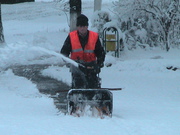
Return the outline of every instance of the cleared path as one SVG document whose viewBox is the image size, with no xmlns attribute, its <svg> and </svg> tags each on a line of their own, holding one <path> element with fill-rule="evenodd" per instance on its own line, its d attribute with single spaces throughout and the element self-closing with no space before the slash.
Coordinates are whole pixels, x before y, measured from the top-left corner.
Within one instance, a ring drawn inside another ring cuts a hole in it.
<svg viewBox="0 0 180 135">
<path fill-rule="evenodd" d="M 52 65 L 47 65 L 35 64 L 33 65 L 20 65 L 11 67 L 12 70 L 14 74 L 20 76 L 25 77 L 30 80 L 37 85 L 37 87 L 41 93 L 50 95 L 54 100 L 54 103 L 59 110 L 64 113 L 66 113 L 66 100 L 67 92 L 62 90 L 69 90 L 70 88 L 71 87 L 61 81 L 57 80 L 50 77 L 45 76 L 41 75 L 41 71 L 47 68 Z"/>
</svg>

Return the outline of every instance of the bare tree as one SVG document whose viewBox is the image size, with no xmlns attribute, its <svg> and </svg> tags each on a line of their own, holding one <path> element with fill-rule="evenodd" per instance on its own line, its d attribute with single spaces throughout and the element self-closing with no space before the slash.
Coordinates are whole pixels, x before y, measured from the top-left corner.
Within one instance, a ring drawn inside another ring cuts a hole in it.
<svg viewBox="0 0 180 135">
<path fill-rule="evenodd" d="M 0 44 L 2 44 L 6 41 L 4 39 L 3 28 L 2 22 L 1 11 L 1 2 L 0 5 Z"/>
</svg>

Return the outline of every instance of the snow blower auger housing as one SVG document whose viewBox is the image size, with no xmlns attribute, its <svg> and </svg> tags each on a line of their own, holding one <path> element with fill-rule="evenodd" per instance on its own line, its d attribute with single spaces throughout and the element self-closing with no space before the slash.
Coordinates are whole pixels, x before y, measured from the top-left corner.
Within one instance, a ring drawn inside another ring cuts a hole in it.
<svg viewBox="0 0 180 135">
<path fill-rule="evenodd" d="M 90 116 L 104 118 L 102 117 L 107 116 L 112 117 L 113 101 L 113 96 L 111 92 L 107 89 L 72 89 L 68 91 L 67 98 L 68 114 L 79 117 L 84 116 Z"/>
</svg>

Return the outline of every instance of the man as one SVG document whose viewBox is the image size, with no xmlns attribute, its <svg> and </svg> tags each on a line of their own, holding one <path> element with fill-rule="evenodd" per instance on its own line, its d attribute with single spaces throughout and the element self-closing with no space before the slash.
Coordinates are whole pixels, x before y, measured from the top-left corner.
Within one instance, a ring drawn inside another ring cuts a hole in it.
<svg viewBox="0 0 180 135">
<path fill-rule="evenodd" d="M 100 87 L 99 82 L 99 78 L 98 74 L 100 73 L 100 68 L 104 67 L 105 53 L 104 49 L 102 46 L 98 35 L 99 34 L 92 31 L 88 30 L 88 18 L 84 15 L 82 14 L 77 17 L 77 21 L 76 26 L 77 26 L 77 30 L 70 32 L 66 39 L 62 48 L 61 51 L 62 54 L 68 57 L 69 57 L 70 54 L 70 58 L 84 66 L 80 66 L 78 70 L 77 68 L 71 66 L 72 78 L 72 88 L 98 88 Z"/>
</svg>

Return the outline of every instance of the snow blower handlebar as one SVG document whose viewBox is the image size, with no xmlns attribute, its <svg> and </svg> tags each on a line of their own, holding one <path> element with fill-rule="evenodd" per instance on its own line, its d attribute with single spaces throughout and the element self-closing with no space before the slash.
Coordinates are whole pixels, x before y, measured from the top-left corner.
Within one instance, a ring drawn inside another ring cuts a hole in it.
<svg viewBox="0 0 180 135">
<path fill-rule="evenodd" d="M 98 88 L 99 90 L 103 90 L 116 91 L 123 90 L 123 88 Z M 64 90 L 59 90 L 54 93 L 68 92 L 69 90 L 70 89 L 66 89 Z M 90 90 L 94 90 L 96 89 L 92 89 Z"/>
<path fill-rule="evenodd" d="M 66 64 L 67 66 L 67 64 L 72 65 L 80 69 L 85 69 L 83 70 L 87 69 L 91 69 L 96 70 L 96 73 L 99 74 L 100 70 L 102 67 L 102 65 L 99 65 L 95 63 L 89 63 L 85 65 L 81 62 L 77 62 L 67 57 L 62 54 L 59 54 L 59 55 Z M 123 90 L 123 88 L 97 88 L 100 89 L 104 90 L 107 89 L 105 90 L 116 91 Z M 70 90 L 64 90 L 62 91 L 62 90 L 58 92 L 66 92 Z"/>
</svg>

